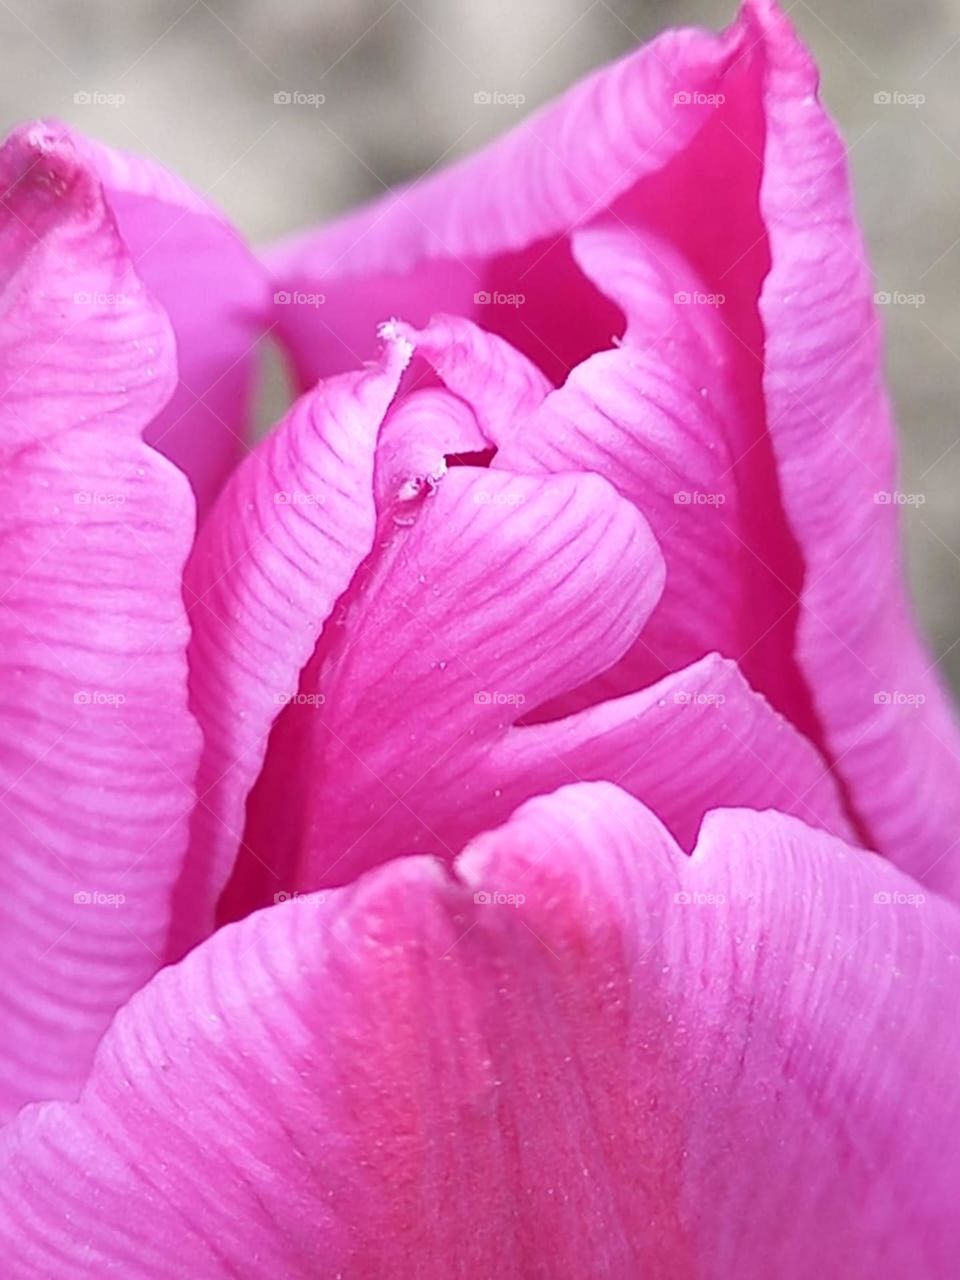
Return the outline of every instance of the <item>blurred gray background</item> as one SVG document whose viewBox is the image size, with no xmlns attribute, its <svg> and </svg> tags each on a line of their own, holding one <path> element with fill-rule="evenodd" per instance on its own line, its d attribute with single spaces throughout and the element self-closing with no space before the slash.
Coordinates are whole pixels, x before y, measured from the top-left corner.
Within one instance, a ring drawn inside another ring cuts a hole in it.
<svg viewBox="0 0 960 1280">
<path fill-rule="evenodd" d="M 155 155 L 225 207 L 247 234 L 260 241 L 329 216 L 399 181 L 476 147 L 598 64 L 675 23 L 723 26 L 734 14 L 732 0 L 318 0 L 0 0 L 0 113 L 4 127 L 36 115 L 57 115 L 114 144 Z M 899 414 L 904 461 L 901 488 L 926 500 L 906 513 L 910 578 L 932 646 L 955 687 L 960 688 L 960 460 L 957 409 L 960 367 L 960 0 L 785 0 L 785 6 L 821 62 L 825 98 L 846 135 L 879 290 L 924 295 L 923 304 L 887 306 L 888 366 Z M 481 89 L 525 96 L 523 106 L 475 106 L 472 95 Z M 278 91 L 325 95 L 324 107 L 273 104 Z M 923 96 L 920 105 L 875 103 L 876 93 Z"/>
</svg>

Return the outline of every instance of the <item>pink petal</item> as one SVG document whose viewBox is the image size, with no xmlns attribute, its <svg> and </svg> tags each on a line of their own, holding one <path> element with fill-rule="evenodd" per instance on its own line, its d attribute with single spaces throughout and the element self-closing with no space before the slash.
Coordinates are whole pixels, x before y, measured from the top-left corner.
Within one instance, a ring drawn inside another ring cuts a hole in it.
<svg viewBox="0 0 960 1280">
<path fill-rule="evenodd" d="M 475 791 L 471 777 L 500 734 L 524 713 L 614 662 L 642 625 L 662 587 L 662 561 L 643 519 L 597 476 L 517 477 L 471 467 L 453 467 L 410 518 L 382 520 L 377 550 L 342 601 L 342 624 L 325 633 L 301 681 L 298 702 L 285 711 L 254 795 L 240 878 L 251 885 L 264 864 L 272 872 L 260 890 L 268 895 L 307 883 L 344 883 L 394 848 L 447 847 L 452 856 L 477 829 L 496 819 L 497 799 L 484 788 Z M 275 814 L 282 809 L 289 815 L 295 847 L 281 848 Z M 420 784 L 430 797 L 407 804 L 403 794 Z"/>
<path fill-rule="evenodd" d="M 719 38 L 695 31 L 674 32 L 589 80 L 480 155 L 326 230 L 277 248 L 271 260 L 281 282 L 336 289 L 340 281 L 400 315 L 447 305 L 441 266 L 449 265 L 453 303 L 555 374 L 567 375 L 565 386 L 521 424 L 496 462 L 510 470 L 598 468 L 649 517 L 669 564 L 667 591 L 641 642 L 595 685 L 552 709 L 558 713 L 643 686 L 716 650 L 740 661 L 750 681 L 806 734 L 818 738 L 820 727 L 793 652 L 803 565 L 779 501 L 773 454 L 766 435 L 759 359 L 763 339 L 755 302 L 769 261 L 756 199 L 763 128 L 759 97 L 761 50 L 743 21 Z M 304 369 L 325 344 L 300 313 L 280 322 Z M 676 301 L 703 290 L 724 292 L 723 311 Z M 463 274 L 472 269 L 484 302 L 463 308 Z M 629 318 L 624 350 L 606 350 L 622 326 L 614 301 Z M 411 273 L 429 267 L 418 298 Z"/>
<path fill-rule="evenodd" d="M 836 785 L 818 752 L 747 683 L 734 663 L 713 654 L 637 693 L 604 702 L 556 722 L 523 725 L 508 732 L 478 768 L 477 790 L 500 788 L 492 820 L 501 821 L 522 801 L 573 780 L 611 780 L 650 806 L 685 848 L 693 848 L 705 812 L 720 805 L 780 810 L 847 839 L 855 838 Z M 417 790 L 405 795 L 406 804 L 423 813 Z"/>
<path fill-rule="evenodd" d="M 501 447 L 531 414 L 540 407 L 550 387 L 548 380 L 533 363 L 496 335 L 488 333 L 471 322 L 455 316 L 437 315 L 420 331 L 400 322 L 392 328 L 411 343 L 419 356 L 430 364 L 450 391 L 470 404 L 488 441 Z"/>
<path fill-rule="evenodd" d="M 793 659 L 795 553 L 779 507 L 761 416 L 746 407 L 728 358 L 729 334 L 721 306 L 690 301 L 707 295 L 707 284 L 674 248 L 649 231 L 638 232 L 618 219 L 573 234 L 574 249 L 587 274 L 621 304 L 629 322 L 620 348 L 589 357 L 519 427 L 498 453 L 494 466 L 523 471 L 594 470 L 606 476 L 651 522 L 669 567 L 665 594 L 642 636 L 620 664 L 558 711 L 639 688 L 716 650 L 740 661 L 749 680 L 807 732 L 815 731 L 805 690 Z"/>
<path fill-rule="evenodd" d="M 900 554 L 893 438 L 871 278 L 852 204 L 843 145 L 816 99 L 817 72 L 786 21 L 770 4 L 750 4 L 751 20 L 765 51 L 764 103 L 767 127 L 760 201 L 773 263 L 759 300 L 766 336 L 764 382 L 769 430 L 778 465 L 784 506 L 801 548 L 806 567 L 797 640 L 798 661 L 808 681 L 831 755 L 876 846 L 935 888 L 960 893 L 960 863 L 955 852 L 960 820 L 960 734 L 928 652 L 918 639 L 905 596 Z"/>
<path fill-rule="evenodd" d="M 268 323 L 270 287 L 263 267 L 225 216 L 169 171 L 148 158 L 112 149 L 73 133 L 78 150 L 99 173 L 111 207 L 138 273 L 169 314 L 177 341 L 179 376 L 175 394 L 150 428 L 146 439 L 185 471 L 193 486 L 202 518 L 249 441 L 249 420 L 257 341 Z"/>
<path fill-rule="evenodd" d="M 597 344 L 592 335 L 581 340 L 581 322 L 608 323 L 611 312 L 570 261 L 566 238 L 569 229 L 593 217 L 642 177 L 670 165 L 715 112 L 699 101 L 677 108 L 677 93 L 714 93 L 737 52 L 737 40 L 690 30 L 670 32 L 589 78 L 489 148 L 433 178 L 412 184 L 323 230 L 292 239 L 270 251 L 267 263 L 284 298 L 322 295 L 323 307 L 282 305 L 274 317 L 305 384 L 322 372 L 350 367 L 370 354 L 371 327 L 387 310 L 420 327 L 439 311 L 471 315 L 489 329 L 503 323 L 502 332 L 546 369 L 563 371 Z M 515 298 L 498 303 L 499 292 Z"/>
<path fill-rule="evenodd" d="M 142 432 L 170 397 L 176 374 L 173 338 L 164 311 L 147 295 L 125 252 L 97 180 L 65 132 L 37 124 L 13 134 L 0 152 L 0 270 L 4 274 L 0 342 L 0 503 L 5 535 L 0 543 L 0 648 L 3 654 L 0 748 L 0 799 L 4 836 L 0 873 L 3 1074 L 2 1107 L 8 1113 L 26 1099 L 73 1095 L 84 1078 L 96 1043 L 115 1011 L 157 969 L 170 911 L 170 892 L 185 851 L 200 735 L 187 709 L 186 625 L 180 577 L 193 534 L 194 506 L 185 478 L 141 440 Z"/>
<path fill-rule="evenodd" d="M 482 453 L 489 449 L 491 442 L 481 429 L 474 412 L 464 401 L 443 388 L 421 387 L 407 393 L 395 401 L 387 415 L 377 441 L 375 483 L 378 511 L 391 512 L 397 524 L 411 523 L 420 502 L 434 490 L 446 473 L 450 457 Z"/>
<path fill-rule="evenodd" d="M 659 553 L 637 511 L 594 475 L 521 476 L 461 467 L 449 471 L 408 517 L 381 524 L 377 548 L 342 602 L 341 625 L 326 632 L 301 681 L 297 703 L 282 714 L 249 806 L 249 823 L 226 918 L 235 918 L 286 890 L 344 883 L 383 859 L 383 850 L 445 850 L 451 857 L 478 831 L 495 824 L 529 796 L 581 778 L 618 780 L 649 804 L 683 842 L 692 843 L 705 811 L 722 803 L 783 808 L 841 835 L 851 834 L 835 787 L 816 751 L 745 684 L 733 666 L 714 657 L 634 696 L 611 701 L 557 723 L 542 724 L 542 708 L 611 666 L 634 641 L 659 595 L 663 579 Z"/>
<path fill-rule="evenodd" d="M 3 1134 L 1 1199 L 6 1273 L 14 1280 L 102 1275 L 173 1276 L 530 1277 L 643 1276 L 804 1280 L 819 1274 L 887 1280 L 951 1280 L 960 1243 L 954 1200 L 960 1105 L 954 1067 L 958 1046 L 955 969 L 960 937 L 958 913 L 883 862 L 776 814 L 714 813 L 691 860 L 645 808 L 613 786 L 575 786 L 530 804 L 462 856 L 452 877 L 426 857 L 396 861 L 354 887 L 272 908 L 220 933 L 154 980 L 117 1018 L 80 1103 L 33 1107 Z"/>
<path fill-rule="evenodd" d="M 896 493 L 890 427 L 862 244 L 852 211 L 842 145 L 816 100 L 815 70 L 774 5 L 755 0 L 723 38 L 677 32 L 594 77 L 482 154 L 321 232 L 280 247 L 271 259 L 280 280 L 356 294 L 359 306 L 391 307 L 420 324 L 437 307 L 473 315 L 558 377 L 583 358 L 533 431 L 522 430 L 498 463 L 514 471 L 538 465 L 537 449 L 565 468 L 599 467 L 648 516 L 668 561 L 668 589 L 641 645 L 599 683 L 550 709 L 556 714 L 636 688 L 715 649 L 739 661 L 753 684 L 837 765 L 861 836 L 934 884 L 952 889 L 958 861 L 950 855 L 960 820 L 960 736 L 929 659 L 910 622 L 899 565 L 896 502 L 875 501 Z M 697 287 L 726 297 L 716 316 L 703 306 L 677 327 L 652 300 Z M 693 490 L 725 497 L 723 509 L 671 510 L 672 493 Z M 624 351 L 604 351 L 616 330 L 591 280 L 628 315 Z M 523 305 L 462 304 L 470 272 L 480 293 L 529 294 Z M 295 320 L 285 330 L 296 351 L 321 350 L 318 333 Z M 597 237 L 621 241 L 616 255 L 597 248 Z M 418 294 L 419 267 L 429 266 Z"/>
<path fill-rule="evenodd" d="M 249 455 L 233 476 L 201 531 L 187 570 L 185 588 L 193 632 L 190 653 L 192 706 L 204 731 L 205 744 L 198 776 L 199 803 L 192 822 L 190 856 L 177 891 L 175 955 L 210 931 L 216 901 L 225 884 L 242 839 L 245 801 L 264 760 L 271 725 L 297 692 L 299 678 L 336 603 L 371 550 L 375 533 L 374 457 L 377 434 L 411 353 L 409 343 L 393 338 L 379 365 L 359 373 L 335 376 L 300 399 L 258 449 Z"/>
</svg>

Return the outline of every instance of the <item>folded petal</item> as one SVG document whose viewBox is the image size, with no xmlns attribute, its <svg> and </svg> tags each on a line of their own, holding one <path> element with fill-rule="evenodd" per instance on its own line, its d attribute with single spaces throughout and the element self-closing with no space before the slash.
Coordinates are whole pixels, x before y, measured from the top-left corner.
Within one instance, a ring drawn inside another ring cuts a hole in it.
<svg viewBox="0 0 960 1280">
<path fill-rule="evenodd" d="M 717 308 L 698 304 L 698 282 L 667 244 L 638 254 L 636 233 L 619 222 L 573 233 L 574 248 L 588 275 L 609 286 L 629 319 L 621 348 L 591 358 L 571 373 L 564 387 L 552 392 L 534 365 L 502 339 L 464 320 L 439 315 L 423 331 L 396 325 L 453 390 L 470 404 L 498 449 L 492 467 L 525 472 L 599 471 L 650 518 L 669 566 L 665 590 L 644 628 L 622 659 L 578 691 L 551 701 L 550 716 L 586 705 L 591 712 L 548 727 L 520 729 L 473 767 L 470 787 L 476 805 L 487 807 L 487 823 L 502 820 L 521 800 L 572 779 L 611 777 L 644 799 L 686 845 L 692 844 L 704 812 L 718 803 L 783 808 L 845 837 L 853 834 L 823 760 L 740 677 L 733 664 L 702 658 L 716 642 L 803 722 L 806 709 L 803 685 L 792 661 L 791 603 L 780 580 L 747 545 L 752 539 L 771 560 L 779 513 L 775 485 L 766 483 L 753 422 L 728 375 L 727 336 Z M 442 788 L 432 768 L 403 797 L 429 828 Z M 634 699 L 597 701 L 647 687 Z M 777 562 L 788 573 L 789 546 Z M 763 501 L 766 492 L 766 519 L 756 519 Z"/>
<path fill-rule="evenodd" d="M 269 323 L 270 293 L 268 277 L 255 255 L 222 213 L 180 179 L 152 160 L 72 134 L 79 151 L 96 169 L 138 273 L 169 315 L 177 342 L 179 380 L 174 395 L 147 432 L 147 440 L 178 465 L 190 477 L 202 519 L 226 477 L 249 444 L 250 404 L 255 373 L 255 347 Z"/>
<path fill-rule="evenodd" d="M 224 930 L 153 980 L 116 1019 L 80 1103 L 31 1107 L 0 1139 L 0 1218 L 6 1270 L 13 1280 L 118 1274 L 148 1277 L 354 1276 L 683 1277 L 805 1280 L 823 1270 L 855 1280 L 950 1280 L 960 1242 L 954 1200 L 960 1108 L 956 974 L 960 916 L 889 865 L 780 815 L 723 811 L 710 816 L 693 859 L 683 855 L 653 815 L 616 787 L 576 785 L 528 804 L 503 828 L 480 838 L 448 874 L 430 858 L 402 858 L 350 888 L 288 902 Z"/>
<path fill-rule="evenodd" d="M 836 787 L 815 750 L 725 663 L 714 656 L 638 694 L 612 700 L 557 722 L 542 723 L 546 709 L 617 661 L 641 631 L 663 585 L 660 555 L 641 516 L 599 477 L 566 473 L 548 477 L 457 467 L 447 472 L 407 517 L 381 525 L 377 547 L 339 606 L 339 625 L 326 631 L 301 680 L 295 704 L 283 712 L 248 807 L 248 824 L 226 918 L 237 918 L 281 892 L 345 883 L 382 859 L 384 849 L 445 850 L 451 857 L 478 831 L 494 825 L 530 796 L 582 778 L 618 781 L 649 804 L 682 842 L 692 844 L 704 812 L 723 803 L 782 808 L 846 837 L 850 831 Z"/>
<path fill-rule="evenodd" d="M 84 1080 L 95 1045 L 116 1009 L 157 969 L 169 920 L 171 890 L 185 852 L 200 734 L 187 708 L 186 626 L 181 571 L 193 536 L 194 504 L 185 478 L 140 437 L 171 395 L 176 375 L 173 339 L 165 314 L 147 293 L 131 264 L 96 177 L 63 130 L 33 125 L 14 134 L 0 152 L 0 275 L 3 281 L 0 314 L 0 681 L 0 804 L 4 837 L 0 858 L 2 1107 L 5 1114 L 32 1098 L 73 1095 Z"/>
<path fill-rule="evenodd" d="M 470 404 L 489 443 L 501 446 L 542 403 L 551 385 L 538 367 L 502 339 L 459 317 L 438 314 L 420 331 L 402 322 L 391 326 L 414 346 L 418 356 L 428 362 L 449 390 Z"/>
<path fill-rule="evenodd" d="M 240 878 L 252 885 L 262 864 L 270 869 L 262 896 L 309 884 L 344 883 L 394 848 L 446 847 L 451 855 L 484 824 L 487 790 L 474 788 L 473 775 L 499 735 L 525 713 L 613 663 L 643 624 L 662 587 L 662 561 L 643 519 L 598 476 L 520 477 L 464 465 L 450 469 L 407 522 L 384 521 L 376 550 L 343 600 L 340 624 L 323 635 L 269 749 L 267 768 L 253 795 Z M 279 846 L 276 810 L 291 812 L 295 850 Z M 420 782 L 424 784 L 410 804 L 403 796 Z"/>
<path fill-rule="evenodd" d="M 795 550 L 781 513 L 761 412 L 751 412 L 729 356 L 730 337 L 724 317 L 726 295 L 708 292 L 706 283 L 683 256 L 656 234 L 616 219 L 573 233 L 574 250 L 587 275 L 621 304 L 629 323 L 619 347 L 589 357 L 526 418 L 500 449 L 493 465 L 519 471 L 593 470 L 605 476 L 649 518 L 668 565 L 666 590 L 645 631 L 620 664 L 557 711 L 637 689 L 716 650 L 738 661 L 749 679 L 805 732 L 813 731 L 807 691 L 792 659 L 798 577 Z"/>
<path fill-rule="evenodd" d="M 403 395 L 395 401 L 386 417 L 377 442 L 375 484 L 378 512 L 391 512 L 397 524 L 411 523 L 421 502 L 434 491 L 446 473 L 450 461 L 466 455 L 483 454 L 492 444 L 482 430 L 473 409 L 465 402 L 444 388 L 420 387 Z"/>
<path fill-rule="evenodd" d="M 242 840 L 246 797 L 262 765 L 272 724 L 296 694 L 301 673 L 338 601 L 372 548 L 375 534 L 374 465 L 377 436 L 412 350 L 408 342 L 393 337 L 379 364 L 360 372 L 332 377 L 304 396 L 232 476 L 200 534 L 186 573 L 185 592 L 191 618 L 190 685 L 192 706 L 205 734 L 198 780 L 198 805 L 192 822 L 190 853 L 177 892 L 175 955 L 212 928 L 216 901 L 226 882 Z"/>
<path fill-rule="evenodd" d="M 797 658 L 808 682 L 831 756 L 875 845 L 934 888 L 960 894 L 960 862 L 956 848 L 960 819 L 960 733 L 929 654 L 917 636 L 906 598 L 901 563 L 893 438 L 871 278 L 853 208 L 843 144 L 816 98 L 817 71 L 784 17 L 771 4 L 758 0 L 747 7 L 765 58 L 763 89 L 766 126 L 760 206 L 770 246 L 771 267 L 759 299 L 765 335 L 764 387 L 769 431 L 777 462 L 784 508 L 803 555 L 805 571 L 797 638 Z"/>
</svg>

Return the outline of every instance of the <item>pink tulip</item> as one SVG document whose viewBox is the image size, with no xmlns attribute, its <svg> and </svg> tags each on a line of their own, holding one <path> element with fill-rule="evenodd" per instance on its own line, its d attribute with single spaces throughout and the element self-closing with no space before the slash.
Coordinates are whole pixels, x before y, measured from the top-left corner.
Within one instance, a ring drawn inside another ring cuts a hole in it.
<svg viewBox="0 0 960 1280">
<path fill-rule="evenodd" d="M 728 32 L 674 31 L 592 77 L 478 156 L 257 259 L 217 212 L 169 174 L 48 123 L 19 129 L 0 151 L 0 360 L 3 883 L 0 1198 L 3 1274 L 13 1277 L 463 1277 L 949 1280 L 958 1257 L 958 1022 L 960 736 L 904 602 L 897 538 L 893 449 L 872 298 L 840 142 L 818 103 L 811 60 L 770 0 L 750 0 Z M 253 346 L 272 323 L 291 353 L 303 394 L 265 441 L 241 460 Z"/>
</svg>

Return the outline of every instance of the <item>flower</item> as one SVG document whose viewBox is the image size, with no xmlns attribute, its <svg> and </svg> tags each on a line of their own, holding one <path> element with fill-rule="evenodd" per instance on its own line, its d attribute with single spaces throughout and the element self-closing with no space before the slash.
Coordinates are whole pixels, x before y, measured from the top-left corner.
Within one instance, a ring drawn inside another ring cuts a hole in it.
<svg viewBox="0 0 960 1280">
<path fill-rule="evenodd" d="M 0 152 L 0 445 L 3 449 L 4 721 L 4 1108 L 0 1221 L 8 1275 L 49 1276 L 809 1276 L 828 1258 L 837 1275 L 946 1278 L 958 1247 L 952 1191 L 958 1130 L 955 883 L 957 731 L 906 610 L 896 561 L 891 442 L 873 310 L 839 142 L 816 101 L 814 70 L 780 13 L 752 0 L 727 33 L 673 32 L 604 71 L 474 159 L 257 259 L 220 216 L 170 175 L 47 123 L 18 130 Z M 267 438 L 239 462 L 253 345 L 272 323 L 293 355 L 302 394 Z"/>
</svg>

